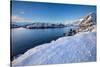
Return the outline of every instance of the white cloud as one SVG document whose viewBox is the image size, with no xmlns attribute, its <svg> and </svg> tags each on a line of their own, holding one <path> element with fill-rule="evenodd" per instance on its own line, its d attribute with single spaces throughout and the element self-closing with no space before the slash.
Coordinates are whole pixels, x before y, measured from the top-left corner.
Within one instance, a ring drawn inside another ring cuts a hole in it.
<svg viewBox="0 0 100 67">
<path fill-rule="evenodd" d="M 24 18 L 17 16 L 11 16 L 12 23 L 13 22 L 32 22 L 32 20 L 30 19 Z"/>
</svg>

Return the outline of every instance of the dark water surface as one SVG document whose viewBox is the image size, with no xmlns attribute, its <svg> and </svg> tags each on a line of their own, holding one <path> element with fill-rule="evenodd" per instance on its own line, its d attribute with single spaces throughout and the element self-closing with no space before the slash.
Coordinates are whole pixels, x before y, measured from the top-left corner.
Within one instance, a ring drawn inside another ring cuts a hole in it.
<svg viewBox="0 0 100 67">
<path fill-rule="evenodd" d="M 29 49 L 42 44 L 52 42 L 50 41 L 55 40 L 58 39 L 60 37 L 64 36 L 64 32 L 66 32 L 70 29 L 66 28 L 55 28 L 51 29 L 53 28 L 49 29 L 33 29 L 19 28 L 13 28 L 15 29 L 11 29 L 11 41 L 12 49 L 11 47 L 12 51 L 12 56 L 10 57 L 18 56 L 19 54 L 23 54 L 25 52 Z"/>
</svg>

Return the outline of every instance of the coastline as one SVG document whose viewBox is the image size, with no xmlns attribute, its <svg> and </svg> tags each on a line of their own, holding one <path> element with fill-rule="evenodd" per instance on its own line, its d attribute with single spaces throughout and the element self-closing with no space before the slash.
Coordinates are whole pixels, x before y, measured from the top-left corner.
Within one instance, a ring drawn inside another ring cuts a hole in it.
<svg viewBox="0 0 100 67">
<path fill-rule="evenodd" d="M 68 39 L 66 40 L 67 45 L 70 45 L 70 44 L 68 44 L 70 41 L 71 38 L 73 40 L 73 42 L 77 42 L 77 38 L 80 38 L 81 37 L 82 39 L 83 35 L 86 35 L 87 34 L 88 36 L 87 38 L 89 37 L 89 40 L 91 36 L 94 37 L 94 39 L 92 38 L 93 39 L 92 41 L 90 40 L 91 42 L 94 41 L 93 43 L 95 44 L 91 46 L 90 49 L 91 47 L 95 47 L 96 46 L 96 43 L 94 43 L 95 42 L 94 40 L 95 40 L 96 37 L 96 32 L 82 32 L 77 34 L 73 36 L 65 36 L 65 37 L 58 38 L 56 41 L 52 41 L 50 43 L 46 43 L 46 44 L 41 45 L 31 49 L 30 49 L 23 54 L 19 57 L 17 59 L 14 59 L 14 61 L 12 61 L 12 65 L 16 66 L 16 65 L 31 65 L 31 64 L 30 64 L 32 62 L 32 60 L 34 61 L 32 65 L 35 65 L 36 56 L 35 55 L 37 55 L 37 57 L 39 56 L 39 57 L 42 57 L 42 55 L 40 55 L 41 53 L 40 53 L 42 50 L 46 50 L 46 53 L 45 52 L 43 54 L 45 54 L 48 53 L 48 50 L 53 49 L 53 50 L 55 49 L 55 50 L 57 50 L 58 48 L 56 49 L 57 46 L 60 46 L 60 44 L 64 43 L 65 41 L 63 41 L 64 39 Z M 32 54 L 34 59 L 30 59 L 31 61 L 28 62 L 26 61 L 28 63 L 24 64 L 25 60 L 28 59 L 32 57 Z M 74 59 L 74 62 L 83 62 L 86 60 L 80 58 L 82 60 L 78 61 L 78 59 Z M 41 63 L 40 62 L 37 62 L 36 64 L 46 64 L 42 62 L 42 59 L 40 60 L 41 61 Z M 67 63 L 69 61 L 69 63 L 71 63 L 70 60 L 67 60 Z M 73 40 L 74 37 L 76 39 L 75 41 Z M 57 51 L 56 51 L 51 52 L 51 54 Z M 47 47 L 51 47 L 47 50 Z M 96 58 L 93 58 L 93 60 L 96 60 Z M 81 41 L 84 41 L 84 37 L 83 40 L 80 41 L 81 44 Z M 87 57 L 89 57 L 89 56 L 87 56 L 85 57 L 85 55 L 84 56 L 85 58 Z M 69 49 L 69 52 L 71 51 L 71 49 Z M 58 56 L 60 57 L 59 53 L 58 53 Z M 57 61 L 55 61 L 55 64 L 57 63 Z M 90 59 L 87 60 L 87 61 L 90 61 Z M 64 44 L 62 45 L 61 46 L 64 46 Z M 65 49 L 66 47 L 61 50 Z M 87 44 L 87 45 L 90 45 L 90 44 Z M 63 63 L 66 63 L 66 62 L 63 62 Z M 50 61 L 48 60 L 47 62 Z M 76 45 L 78 45 L 77 43 Z M 71 46 L 73 48 L 73 46 Z M 77 46 L 76 48 L 78 48 Z M 49 56 L 48 54 L 47 56 Z M 38 58 L 37 59 L 39 61 Z M 75 60 L 77 60 L 77 61 L 75 61 Z M 84 46 L 84 43 L 83 43 Z M 56 44 L 59 44 L 59 45 Z M 78 50 L 81 51 L 81 50 Z M 69 55 L 70 55 L 70 52 Z M 96 57 L 96 54 L 95 57 Z M 61 61 L 60 61 L 61 64 Z M 55 44 L 55 43 L 57 43 Z M 59 44 L 59 43 L 61 43 Z M 75 52 L 73 51 L 73 52 Z M 91 34 L 92 34 L 92 35 Z M 68 46 L 67 46 L 68 47 Z M 88 48 L 89 48 L 89 47 Z M 80 48 L 79 48 L 80 49 Z M 76 50 L 77 50 L 77 49 Z M 86 49 L 87 50 L 87 49 Z M 40 54 L 39 53 L 40 53 Z M 76 53 L 77 54 L 77 53 Z M 39 54 L 39 55 L 38 55 Z M 40 55 L 40 56 L 39 55 Z M 66 55 L 67 56 L 67 55 Z M 62 56 L 61 56 L 62 57 Z M 76 57 L 76 56 L 75 56 Z M 91 56 L 90 56 L 91 57 Z M 45 57 L 46 58 L 46 57 Z M 70 58 L 71 59 L 71 58 Z M 73 59 L 73 58 L 72 58 Z M 57 60 L 57 59 L 56 59 Z M 59 59 L 58 59 L 59 60 Z M 30 63 L 29 63 L 30 62 Z M 29 64 L 28 64 L 29 63 Z M 52 63 L 51 64 L 52 64 Z"/>
</svg>

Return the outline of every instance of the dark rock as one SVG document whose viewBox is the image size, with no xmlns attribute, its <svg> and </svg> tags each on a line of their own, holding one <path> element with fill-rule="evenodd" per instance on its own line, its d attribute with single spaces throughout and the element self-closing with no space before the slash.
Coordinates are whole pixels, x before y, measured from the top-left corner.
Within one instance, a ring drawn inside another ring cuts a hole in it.
<svg viewBox="0 0 100 67">
<path fill-rule="evenodd" d="M 71 30 L 67 33 L 64 33 L 65 36 L 72 36 L 76 34 L 76 30 L 70 29 Z"/>
</svg>

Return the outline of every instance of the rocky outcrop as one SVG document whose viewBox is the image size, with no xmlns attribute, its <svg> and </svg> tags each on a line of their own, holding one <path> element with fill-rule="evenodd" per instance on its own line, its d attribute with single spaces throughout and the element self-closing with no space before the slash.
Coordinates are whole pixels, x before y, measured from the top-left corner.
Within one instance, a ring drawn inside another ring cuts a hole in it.
<svg viewBox="0 0 100 67">
<path fill-rule="evenodd" d="M 69 32 L 65 32 L 64 35 L 67 36 L 71 36 L 75 34 L 76 34 L 76 30 L 70 29 Z"/>
<path fill-rule="evenodd" d="M 96 26 L 96 14 L 94 13 L 90 13 L 90 14 L 85 17 L 84 17 L 83 21 L 79 24 L 79 28 L 75 31 L 78 32 L 83 32 L 92 31 Z"/>
<path fill-rule="evenodd" d="M 75 31 L 80 32 L 89 32 L 87 31 L 91 32 L 95 29 L 96 32 L 96 25 L 93 25 L 86 28 L 87 29 L 80 28 L 77 30 Z"/>
<path fill-rule="evenodd" d="M 79 27 L 79 28 L 75 30 L 71 30 L 67 33 L 65 35 L 69 36 L 70 33 L 70 36 L 77 34 L 75 33 L 84 32 L 91 32 L 96 31 L 96 14 L 95 13 L 91 13 L 89 14 L 83 18 L 84 19 L 80 22 Z"/>
</svg>

